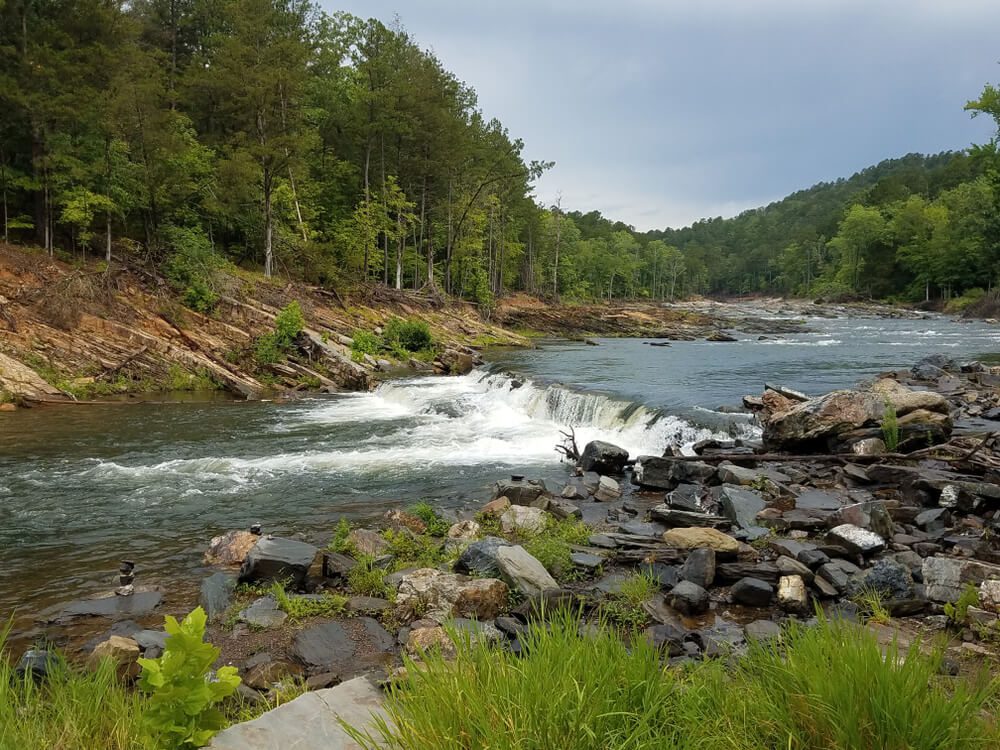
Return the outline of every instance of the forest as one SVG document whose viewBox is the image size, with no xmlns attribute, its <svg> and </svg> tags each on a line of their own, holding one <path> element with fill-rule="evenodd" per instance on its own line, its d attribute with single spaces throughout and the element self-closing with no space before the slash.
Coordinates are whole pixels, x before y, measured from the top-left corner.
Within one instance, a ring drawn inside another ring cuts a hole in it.
<svg viewBox="0 0 1000 750">
<path fill-rule="evenodd" d="M 32 245 L 64 258 L 141 264 L 168 278 L 191 308 L 208 312 L 216 302 L 219 268 L 229 265 L 323 285 L 370 283 L 460 297 L 489 310 L 502 295 L 518 290 L 556 300 L 674 299 L 689 294 L 861 295 L 914 301 L 946 298 L 994 286 L 1000 257 L 1000 161 L 997 139 L 966 151 L 888 160 L 846 179 L 823 183 L 732 219 L 710 218 L 683 229 L 642 232 L 593 212 L 538 204 L 532 183 L 553 163 L 525 160 L 522 141 L 480 110 L 476 93 L 399 25 L 324 11 L 306 0 L 0 0 L 0 190 L 4 241 Z M 966 109 L 1000 121 L 999 89 L 989 85 Z"/>
</svg>

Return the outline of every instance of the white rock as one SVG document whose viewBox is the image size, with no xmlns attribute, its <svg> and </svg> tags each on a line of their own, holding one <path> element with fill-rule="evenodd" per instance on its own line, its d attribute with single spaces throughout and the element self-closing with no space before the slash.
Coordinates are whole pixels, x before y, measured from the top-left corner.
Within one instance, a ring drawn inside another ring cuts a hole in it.
<svg viewBox="0 0 1000 750">
<path fill-rule="evenodd" d="M 851 524 L 842 524 L 830 530 L 827 535 L 828 540 L 845 548 L 852 553 L 863 555 L 873 554 L 885 548 L 885 542 L 884 538 L 873 532 Z"/>
<path fill-rule="evenodd" d="M 809 605 L 808 596 L 804 580 L 800 575 L 787 575 L 779 578 L 778 591 L 777 595 L 779 606 L 786 611 L 801 614 L 808 612 Z"/>
<path fill-rule="evenodd" d="M 622 493 L 619 483 L 615 480 L 609 477 L 601 476 L 599 482 L 598 489 L 594 494 L 595 500 L 607 502 L 618 499 Z"/>
<path fill-rule="evenodd" d="M 426 611 L 428 617 L 435 619 L 444 619 L 452 617 L 466 617 L 487 620 L 492 619 L 499 615 L 507 605 L 508 586 L 497 578 L 471 578 L 430 568 L 422 568 L 403 576 L 398 587 L 396 603 L 403 606 L 414 605 Z"/>
<path fill-rule="evenodd" d="M 544 530 L 547 516 L 544 510 L 526 506 L 512 505 L 500 516 L 501 527 L 504 533 L 522 532 L 533 533 L 539 533 Z"/>
</svg>

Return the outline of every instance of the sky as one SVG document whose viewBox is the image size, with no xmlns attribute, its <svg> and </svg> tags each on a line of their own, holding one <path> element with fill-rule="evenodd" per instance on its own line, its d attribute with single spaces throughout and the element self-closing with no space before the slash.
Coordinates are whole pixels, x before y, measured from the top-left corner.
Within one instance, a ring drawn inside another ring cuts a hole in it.
<svg viewBox="0 0 1000 750">
<path fill-rule="evenodd" d="M 1000 83 L 1000 0 L 504 0 L 321 0 L 324 7 L 391 22 L 396 15 L 420 46 L 433 50 L 448 69 L 477 90 L 482 111 L 501 120 L 513 136 L 525 140 L 525 158 L 557 162 L 537 183 L 536 196 L 545 206 L 560 200 L 565 210 L 595 211 L 643 230 L 687 225 L 703 217 L 731 216 L 822 181 L 844 177 L 886 158 L 967 148 L 992 136 L 992 121 L 963 111 L 966 101 L 977 97 L 987 82 Z"/>
</svg>

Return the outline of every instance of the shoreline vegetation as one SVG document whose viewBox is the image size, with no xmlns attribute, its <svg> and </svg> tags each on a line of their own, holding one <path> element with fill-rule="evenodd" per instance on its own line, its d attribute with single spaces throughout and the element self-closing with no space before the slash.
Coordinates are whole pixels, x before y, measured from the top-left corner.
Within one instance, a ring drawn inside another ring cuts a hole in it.
<svg viewBox="0 0 1000 750">
<path fill-rule="evenodd" d="M 204 720 L 208 733 L 228 724 L 209 747 L 247 748 L 257 741 L 315 743 L 331 734 L 372 748 L 513 747 L 545 737 L 540 746 L 653 747 L 674 736 L 680 748 L 724 744 L 735 747 L 842 747 L 991 748 L 1000 738 L 997 661 L 1000 656 L 1000 552 L 998 548 L 1000 447 L 990 425 L 1000 416 L 999 369 L 936 355 L 859 387 L 809 398 L 775 385 L 743 401 L 764 427 L 761 441 L 704 441 L 683 455 L 675 445 L 662 456 L 634 456 L 607 442 L 562 446 L 575 469 L 561 488 L 520 476 L 497 480 L 492 497 L 475 514 L 447 516 L 426 502 L 388 511 L 377 526 L 333 523 L 324 546 L 237 529 L 210 540 L 204 562 L 218 571 L 202 580 L 198 601 L 182 601 L 154 588 L 75 602 L 44 615 L 34 646 L 7 690 L 18 716 L 0 730 L 0 748 L 28 736 L 63 736 L 65 748 L 88 747 L 87 733 L 109 732 L 106 724 L 74 718 L 73 705 L 132 712 L 110 734 L 121 747 L 145 747 L 150 742 L 147 693 L 132 686 L 142 667 L 171 649 L 162 614 L 204 608 L 184 646 L 203 654 L 199 670 L 176 678 L 200 686 L 212 667 L 241 682 Z M 87 667 L 64 667 L 53 646 Z M 202 651 L 202 636 L 219 650 Z"/>
</svg>

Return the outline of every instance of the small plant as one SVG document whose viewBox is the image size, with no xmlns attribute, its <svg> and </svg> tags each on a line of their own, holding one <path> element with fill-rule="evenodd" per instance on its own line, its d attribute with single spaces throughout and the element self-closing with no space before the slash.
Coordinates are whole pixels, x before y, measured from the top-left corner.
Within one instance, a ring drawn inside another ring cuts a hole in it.
<svg viewBox="0 0 1000 750">
<path fill-rule="evenodd" d="M 373 556 L 359 556 L 355 567 L 350 570 L 347 577 L 347 584 L 350 591 L 356 595 L 387 598 L 389 594 L 389 588 L 385 581 L 385 571 L 375 566 Z"/>
<path fill-rule="evenodd" d="M 284 587 L 280 583 L 274 582 L 268 591 L 276 601 L 280 610 L 286 613 L 292 621 L 297 621 L 308 617 L 340 615 L 346 612 L 347 598 L 342 596 L 329 593 L 324 593 L 317 598 L 297 597 L 289 596 Z"/>
<path fill-rule="evenodd" d="M 884 441 L 886 448 L 890 453 L 895 452 L 898 448 L 900 439 L 900 435 L 896 407 L 887 399 L 885 403 L 885 408 L 881 427 Z"/>
<path fill-rule="evenodd" d="M 439 539 L 426 535 L 418 535 L 406 532 L 389 529 L 382 532 L 382 537 L 388 542 L 387 553 L 393 555 L 395 570 L 411 567 L 435 567 L 446 560 L 447 556 Z"/>
<path fill-rule="evenodd" d="M 213 251 L 210 240 L 201 229 L 167 225 L 163 230 L 168 244 L 172 250 L 165 263 L 164 270 L 166 277 L 180 294 L 182 303 L 187 307 L 197 312 L 208 313 L 214 308 L 220 298 L 215 290 L 217 272 L 222 263 Z"/>
<path fill-rule="evenodd" d="M 641 604 L 653 598 L 659 590 L 659 582 L 650 572 L 635 573 L 622 582 L 618 592 L 612 595 L 601 607 L 601 614 L 606 621 L 625 630 L 638 630 L 648 623 L 649 617 Z"/>
<path fill-rule="evenodd" d="M 502 536 L 502 528 L 498 514 L 486 513 L 477 513 L 474 518 L 480 525 L 481 533 L 485 536 Z"/>
<path fill-rule="evenodd" d="M 284 358 L 291 349 L 298 334 L 304 329 L 305 321 L 299 303 L 293 300 L 280 311 L 276 317 L 273 331 L 263 335 L 256 341 L 254 356 L 259 365 L 273 364 Z"/>
<path fill-rule="evenodd" d="M 883 592 L 873 587 L 865 586 L 853 597 L 853 601 L 858 605 L 865 620 L 880 625 L 888 625 L 891 621 L 891 614 L 885 605 Z"/>
<path fill-rule="evenodd" d="M 433 345 L 433 338 L 427 323 L 417 320 L 404 320 L 400 318 L 391 318 L 385 326 L 383 335 L 386 342 L 393 348 L 397 347 L 407 353 L 412 353 L 430 350 Z"/>
<path fill-rule="evenodd" d="M 226 719 L 216 705 L 235 692 L 240 683 L 237 668 L 228 666 L 221 667 L 212 678 L 210 669 L 219 656 L 220 650 L 204 641 L 206 614 L 199 606 L 180 623 L 170 615 L 165 618 L 165 629 L 168 634 L 163 655 L 156 659 L 139 659 L 142 670 L 139 686 L 149 694 L 147 717 L 151 732 L 162 747 L 184 749 L 203 747 L 216 732 L 225 726 Z"/>
<path fill-rule="evenodd" d="M 382 348 L 382 342 L 380 338 L 373 333 L 362 330 L 356 330 L 352 336 L 351 351 L 352 360 L 356 362 L 363 362 L 365 355 L 374 356 L 380 352 Z"/>
<path fill-rule="evenodd" d="M 334 534 L 328 546 L 329 551 L 350 555 L 354 551 L 353 546 L 349 540 L 349 536 L 351 531 L 350 523 L 345 518 L 341 518 L 335 528 Z"/>
<path fill-rule="evenodd" d="M 959 598 L 956 602 L 944 604 L 944 612 L 950 621 L 958 625 L 963 625 L 967 623 L 968 619 L 968 611 L 969 607 L 977 607 L 979 604 L 979 593 L 977 588 L 971 584 L 967 584 Z"/>
<path fill-rule="evenodd" d="M 449 522 L 441 518 L 431 504 L 425 501 L 420 501 L 412 506 L 408 509 L 411 514 L 423 521 L 427 528 L 427 532 L 433 536 L 445 536 L 451 526 Z"/>
</svg>

